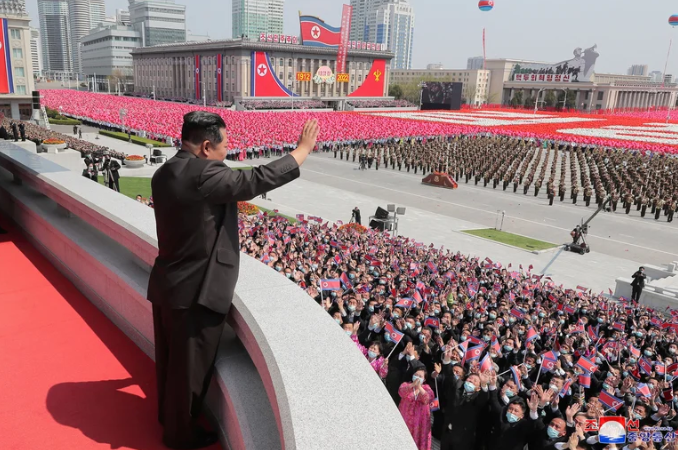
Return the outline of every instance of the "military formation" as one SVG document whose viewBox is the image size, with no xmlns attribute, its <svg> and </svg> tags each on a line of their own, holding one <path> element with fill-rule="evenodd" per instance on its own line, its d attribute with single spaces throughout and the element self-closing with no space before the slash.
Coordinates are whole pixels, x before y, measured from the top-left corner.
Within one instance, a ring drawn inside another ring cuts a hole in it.
<svg viewBox="0 0 678 450">
<path fill-rule="evenodd" d="M 447 172 L 459 183 L 471 183 L 514 192 L 537 197 L 543 192 L 551 205 L 558 201 L 582 202 L 587 206 L 600 206 L 610 196 L 609 211 L 631 214 L 633 210 L 643 218 L 649 213 L 657 221 L 664 217 L 671 223 L 678 204 L 678 160 L 670 155 L 645 154 L 625 149 L 598 148 L 518 138 L 491 136 L 459 136 L 455 137 L 414 138 L 329 144 L 322 145 L 321 151 L 334 152 L 334 158 L 359 164 L 366 169 L 390 169 L 424 175 L 431 172 Z"/>
</svg>

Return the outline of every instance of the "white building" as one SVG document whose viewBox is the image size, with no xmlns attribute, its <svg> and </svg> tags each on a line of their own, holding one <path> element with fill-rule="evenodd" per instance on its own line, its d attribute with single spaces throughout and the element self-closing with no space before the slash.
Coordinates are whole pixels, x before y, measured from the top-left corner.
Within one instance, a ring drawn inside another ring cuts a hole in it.
<svg viewBox="0 0 678 450">
<path fill-rule="evenodd" d="M 663 73 L 660 71 L 653 71 L 649 73 L 651 80 L 651 81 L 656 82 L 661 82 L 663 79 Z"/>
<path fill-rule="evenodd" d="M 648 65 L 644 65 L 636 64 L 637 65 L 633 65 L 627 70 L 627 74 L 630 75 L 643 76 L 647 76 L 649 72 L 649 67 Z"/>
<path fill-rule="evenodd" d="M 104 22 L 106 18 L 105 11 L 105 0 L 68 0 L 71 38 L 70 39 L 72 48 L 71 52 L 73 60 L 73 69 L 75 73 L 82 74 L 81 53 L 81 39 L 93 29 L 97 27 Z"/>
<path fill-rule="evenodd" d="M 232 38 L 238 38 L 245 36 L 254 39 L 262 33 L 271 34 L 283 34 L 283 14 L 284 0 L 232 0 Z"/>
<path fill-rule="evenodd" d="M 390 81 L 391 85 L 403 85 L 425 81 L 434 81 L 457 82 L 462 83 L 462 98 L 465 104 L 480 105 L 488 102 L 488 97 L 490 82 L 490 72 L 486 70 L 438 69 L 426 69 L 416 69 L 392 70 Z"/>
<path fill-rule="evenodd" d="M 483 69 L 484 63 L 484 58 L 481 56 L 475 56 L 477 57 L 472 57 L 468 58 L 467 63 L 467 69 L 470 70 L 476 70 Z"/>
<path fill-rule="evenodd" d="M 426 67 L 427 70 L 442 70 L 443 68 L 443 64 L 441 63 L 428 63 Z"/>
<path fill-rule="evenodd" d="M 32 116 L 32 109 L 31 94 L 34 89 L 33 66 L 31 47 L 31 39 L 30 18 L 26 13 L 24 2 L 16 0 L 0 0 L 0 18 L 7 19 L 8 35 L 9 60 L 7 67 L 8 90 L 0 93 L 0 114 L 15 119 L 29 120 Z"/>
<path fill-rule="evenodd" d="M 387 49 L 395 54 L 395 58 L 391 61 L 392 69 L 411 69 L 415 17 L 414 10 L 407 0 L 372 0 L 365 14 L 365 20 L 362 40 L 387 45 Z M 355 25 L 360 28 L 359 24 Z"/>
<path fill-rule="evenodd" d="M 30 44 L 31 48 L 31 57 L 33 68 L 33 76 L 36 77 L 42 76 L 43 71 L 42 58 L 41 46 L 40 39 L 40 34 L 39 29 L 31 27 L 30 30 L 31 36 L 31 40 Z"/>
<path fill-rule="evenodd" d="M 191 30 L 187 30 L 186 42 L 188 43 L 193 42 L 202 42 L 211 40 L 210 36 L 208 35 L 203 35 L 195 33 L 194 34 Z"/>
<path fill-rule="evenodd" d="M 113 24 L 114 25 L 103 25 L 93 30 L 82 38 L 82 54 L 83 74 L 89 79 L 95 78 L 99 91 L 111 89 L 112 92 L 123 91 L 128 91 L 133 82 L 133 61 L 132 52 L 136 49 L 141 47 L 141 33 L 129 26 Z"/>
<path fill-rule="evenodd" d="M 588 66 L 587 75 L 578 80 L 571 75 L 557 75 L 549 72 L 550 69 L 560 66 L 562 62 L 556 64 L 513 59 L 492 59 L 486 61 L 486 66 L 490 73 L 490 86 L 487 103 L 509 105 L 519 92 L 522 99 L 538 97 L 541 103 L 547 92 L 551 91 L 557 95 L 567 92 L 571 99 L 570 103 L 573 108 L 586 111 L 602 109 L 672 107 L 676 105 L 678 94 L 678 85 L 671 83 L 653 82 L 649 76 L 638 76 L 614 74 L 600 74 L 593 72 L 594 65 Z"/>
<path fill-rule="evenodd" d="M 116 22 L 119 24 L 126 25 L 130 25 L 130 15 L 129 11 L 125 10 L 117 9 L 116 12 Z"/>
<path fill-rule="evenodd" d="M 129 0 L 129 6 L 130 22 L 131 26 L 141 33 L 143 46 L 152 46 L 162 44 L 181 43 L 186 41 L 186 7 L 175 3 L 174 0 Z"/>
<path fill-rule="evenodd" d="M 40 26 L 40 31 L 41 47 L 43 62 L 43 70 L 46 75 L 50 77 L 62 79 L 73 75 L 73 64 L 70 25 L 68 3 L 66 0 L 38 0 L 38 10 Z"/>
</svg>

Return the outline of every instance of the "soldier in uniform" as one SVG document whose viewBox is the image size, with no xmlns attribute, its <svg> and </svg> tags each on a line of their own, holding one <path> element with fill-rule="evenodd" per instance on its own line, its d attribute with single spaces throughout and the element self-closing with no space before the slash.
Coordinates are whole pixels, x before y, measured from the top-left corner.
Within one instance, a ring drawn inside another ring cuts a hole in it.
<svg viewBox="0 0 678 450">
<path fill-rule="evenodd" d="M 676 211 L 677 203 L 675 199 L 671 199 L 670 203 L 668 207 L 668 216 L 667 220 L 669 223 L 672 222 L 675 211 Z"/>
<path fill-rule="evenodd" d="M 631 207 L 634 199 L 632 194 L 631 191 L 627 191 L 624 197 L 625 209 L 625 213 L 628 215 L 630 212 Z"/>
<path fill-rule="evenodd" d="M 563 202 L 566 194 L 566 190 L 564 182 L 563 183 L 562 179 L 559 185 L 559 191 L 560 201 Z"/>
<path fill-rule="evenodd" d="M 659 196 L 655 198 L 655 220 L 658 220 L 661 214 L 664 203 L 664 200 L 660 197 Z"/>
<path fill-rule="evenodd" d="M 572 187 L 572 204 L 576 204 L 577 202 L 577 201 L 579 190 L 578 186 L 575 183 Z"/>
<path fill-rule="evenodd" d="M 549 205 L 552 206 L 554 201 L 555 194 L 555 190 L 554 186 L 550 181 L 547 186 L 547 192 L 549 200 Z"/>
<path fill-rule="evenodd" d="M 649 199 L 648 198 L 644 193 L 643 195 L 640 202 L 641 208 L 641 217 L 644 218 L 646 213 Z"/>
<path fill-rule="evenodd" d="M 614 212 L 616 212 L 618 202 L 619 198 L 619 195 L 616 190 L 613 190 L 611 196 L 611 210 Z"/>
<path fill-rule="evenodd" d="M 534 190 L 534 196 L 537 197 L 539 193 L 539 191 L 542 185 L 542 179 L 540 176 L 535 183 Z"/>
<path fill-rule="evenodd" d="M 591 205 L 590 204 L 592 196 L 593 193 L 591 188 L 590 185 L 587 184 L 584 189 L 584 197 L 585 203 L 587 207 Z"/>
</svg>

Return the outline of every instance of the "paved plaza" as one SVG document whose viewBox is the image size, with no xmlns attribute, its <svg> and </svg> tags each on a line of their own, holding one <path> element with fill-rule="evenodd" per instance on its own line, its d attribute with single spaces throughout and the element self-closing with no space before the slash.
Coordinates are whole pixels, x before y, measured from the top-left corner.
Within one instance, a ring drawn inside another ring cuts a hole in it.
<svg viewBox="0 0 678 450">
<path fill-rule="evenodd" d="M 569 234 L 573 227 L 594 213 L 595 206 L 573 205 L 568 201 L 549 206 L 544 190 L 535 198 L 532 189 L 527 195 L 489 186 L 461 183 L 459 189 L 449 190 L 421 185 L 422 175 L 389 169 L 359 171 L 358 164 L 333 158 L 333 153 L 320 153 L 308 159 L 302 171 L 301 179 L 268 194 L 268 199 L 255 198 L 252 203 L 290 215 L 302 214 L 323 216 L 326 220 L 348 222 L 355 205 L 360 208 L 365 225 L 378 206 L 385 207 L 390 203 L 406 207 L 406 214 L 400 218 L 399 233 L 419 241 L 445 247 L 518 267 L 534 266 L 534 272 L 551 276 L 554 281 L 571 286 L 583 285 L 599 292 L 614 287 L 615 278 L 629 275 L 642 263 L 665 264 L 678 260 L 678 229 L 664 220 L 656 221 L 648 216 L 642 220 L 634 210 L 628 217 L 619 208 L 617 213 L 601 212 L 591 223 L 589 238 L 592 252 L 584 256 L 563 251 L 559 248 L 536 254 L 464 234 L 463 230 L 496 227 L 504 211 L 503 230 L 558 244 L 564 244 L 570 240 Z M 102 136 L 97 139 L 96 130 L 84 127 L 82 138 L 130 154 L 143 154 L 147 150 L 140 146 Z M 146 166 L 139 169 L 122 168 L 121 177 L 151 177 L 158 167 Z M 264 164 L 271 160 L 263 158 L 238 162 L 227 162 L 231 167 Z M 162 150 L 171 157 L 175 152 Z"/>
</svg>

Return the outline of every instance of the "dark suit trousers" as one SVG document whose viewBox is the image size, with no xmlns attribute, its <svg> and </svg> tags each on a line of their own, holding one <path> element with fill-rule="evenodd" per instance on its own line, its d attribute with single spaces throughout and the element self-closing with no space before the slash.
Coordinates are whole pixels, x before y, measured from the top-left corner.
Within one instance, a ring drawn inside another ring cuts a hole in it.
<svg viewBox="0 0 678 450">
<path fill-rule="evenodd" d="M 196 304 L 187 309 L 172 309 L 153 305 L 153 311 L 158 399 L 158 417 L 164 428 L 163 441 L 167 444 L 180 445 L 189 442 L 194 436 L 194 420 L 201 412 L 204 399 L 212 377 L 218 346 L 225 322 L 226 315 L 215 312 L 200 305 Z"/>
<path fill-rule="evenodd" d="M 638 301 L 639 302 L 642 292 L 643 288 L 638 286 L 632 286 L 632 300 Z"/>
</svg>

